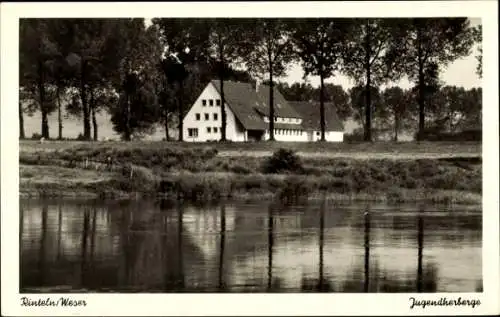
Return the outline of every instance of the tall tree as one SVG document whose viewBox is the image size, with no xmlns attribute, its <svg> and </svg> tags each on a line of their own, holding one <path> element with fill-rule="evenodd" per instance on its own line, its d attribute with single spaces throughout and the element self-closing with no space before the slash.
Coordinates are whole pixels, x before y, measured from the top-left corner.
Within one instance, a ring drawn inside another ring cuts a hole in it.
<svg viewBox="0 0 500 317">
<path fill-rule="evenodd" d="M 269 130 L 270 140 L 274 142 L 274 120 L 275 116 L 274 99 L 274 77 L 281 77 L 286 74 L 287 66 L 294 58 L 294 53 L 291 38 L 291 32 L 286 22 L 280 19 L 256 19 L 254 23 L 250 23 L 251 28 L 250 45 L 246 45 L 242 46 L 244 51 L 246 63 L 250 70 L 259 77 L 263 77 L 264 73 L 268 75 L 269 93 Z"/>
<path fill-rule="evenodd" d="M 417 139 L 422 139 L 425 129 L 425 105 L 428 83 L 439 77 L 439 72 L 450 63 L 459 58 L 469 55 L 473 42 L 472 32 L 467 18 L 416 18 L 412 19 L 402 19 L 398 21 L 397 34 L 398 40 L 392 42 L 392 48 L 393 54 L 403 54 L 406 73 L 411 81 L 415 81 L 418 88 L 419 119 Z"/>
<path fill-rule="evenodd" d="M 162 68 L 165 76 L 170 84 L 170 88 L 176 92 L 176 99 L 178 115 L 179 141 L 182 142 L 183 140 L 183 126 L 185 91 L 184 89 L 185 85 L 185 81 L 189 75 L 188 70 L 183 62 L 174 56 L 171 55 L 166 58 L 162 60 Z M 168 112 L 167 114 L 164 120 L 168 120 Z M 165 104 L 165 110 L 167 110 L 167 104 Z M 167 100 L 161 100 L 164 102 Z"/>
<path fill-rule="evenodd" d="M 391 19 L 355 19 L 351 21 L 351 26 L 347 48 L 345 51 L 345 58 L 342 71 L 347 75 L 355 80 L 358 85 L 364 85 L 365 89 L 365 98 L 364 141 L 372 141 L 371 131 L 372 127 L 372 105 L 371 86 L 378 86 L 390 79 L 394 80 L 399 79 L 401 72 L 395 71 L 394 66 L 398 64 L 394 59 L 399 56 L 388 54 L 388 48 L 393 40 L 391 29 Z"/>
<path fill-rule="evenodd" d="M 292 25 L 292 36 L 295 46 L 296 53 L 300 56 L 305 74 L 304 76 L 313 75 L 320 77 L 320 114 L 321 140 L 325 142 L 325 118 L 324 95 L 324 80 L 334 75 L 336 71 L 340 69 L 346 38 L 349 23 L 341 19 L 299 19 Z"/>
<path fill-rule="evenodd" d="M 197 64 L 206 62 L 208 60 L 209 40 L 210 29 L 208 23 L 203 19 L 156 18 L 151 21 L 158 29 L 161 42 L 165 48 L 160 67 L 163 71 L 168 84 L 173 90 L 176 85 L 176 100 L 178 111 L 178 120 L 179 140 L 183 141 L 183 119 L 185 110 L 184 103 L 186 95 L 184 82 L 190 74 L 193 69 L 199 69 Z"/>
<path fill-rule="evenodd" d="M 51 80 L 52 85 L 55 87 L 55 99 L 57 107 L 58 117 L 58 139 L 61 140 L 62 138 L 63 123 L 62 112 L 62 99 L 66 100 L 67 91 L 69 87 L 71 78 L 69 77 L 68 66 L 67 62 L 63 54 L 59 53 L 54 59 L 50 61 L 49 68 Z"/>
<path fill-rule="evenodd" d="M 387 124 L 387 109 L 383 106 L 382 101 L 382 97 L 379 87 L 371 86 L 370 92 L 372 100 L 372 111 L 374 115 L 373 117 L 372 132 L 378 132 L 382 131 L 386 128 Z M 353 119 L 363 126 L 366 126 L 365 106 L 366 98 L 366 87 L 363 85 L 359 85 L 349 89 L 349 94 L 350 98 L 351 106 L 353 110 Z M 375 133 L 373 135 L 375 138 Z"/>
<path fill-rule="evenodd" d="M 447 85 L 441 88 L 435 95 L 433 99 L 432 108 L 429 109 L 430 115 L 434 128 L 439 131 L 444 131 L 452 133 L 458 132 L 466 130 L 477 129 L 481 126 L 482 93 L 480 88 L 474 88 L 467 90 L 462 87 L 452 86 Z"/>
<path fill-rule="evenodd" d="M 177 107 L 175 100 L 176 100 L 175 90 L 169 85 L 169 81 L 161 76 L 158 82 L 158 87 L 156 88 L 159 95 L 158 101 L 161 108 L 161 114 L 163 122 L 162 121 L 165 132 L 165 140 L 170 142 L 169 124 L 175 111 Z M 159 67 L 161 72 L 163 72 L 162 67 L 163 62 Z"/>
<path fill-rule="evenodd" d="M 119 73 L 119 64 L 122 59 L 119 55 L 123 53 L 123 37 L 121 32 L 124 19 L 102 19 L 63 19 L 58 22 L 61 24 L 61 31 L 64 35 L 60 37 L 63 44 L 64 42 L 66 61 L 71 69 L 72 79 L 71 85 L 77 89 L 80 100 L 79 104 L 82 115 L 83 123 L 83 138 L 86 140 L 91 140 L 91 122 L 92 114 L 97 112 L 94 93 L 96 89 L 102 89 L 114 82 L 115 87 L 119 86 L 117 78 Z M 94 127 L 94 131 L 97 128 L 93 119 Z M 95 132 L 93 138 L 97 137 Z"/>
<path fill-rule="evenodd" d="M 47 139 L 49 138 L 49 133 L 48 116 L 55 108 L 48 91 L 48 86 L 50 83 L 50 74 L 48 65 L 57 53 L 57 46 L 52 42 L 48 32 L 48 25 L 49 21 L 46 19 L 20 19 L 20 43 L 19 48 L 20 52 L 20 81 L 19 86 L 25 88 L 34 98 L 34 92 L 38 96 L 32 100 L 36 101 L 42 117 L 41 128 L 41 136 Z"/>
<path fill-rule="evenodd" d="M 148 79 L 146 74 L 137 72 L 131 72 L 126 75 L 118 102 L 116 106 L 111 108 L 111 120 L 115 131 L 121 135 L 123 140 L 130 141 L 133 136 L 140 136 L 144 134 L 153 132 L 154 125 L 157 121 L 158 111 L 157 103 L 154 89 L 152 86 L 152 82 Z"/>
<path fill-rule="evenodd" d="M 26 137 L 25 133 L 24 124 L 24 114 L 26 114 L 31 117 L 36 110 L 39 109 L 37 100 L 37 96 L 36 91 L 28 90 L 33 87 L 20 86 L 19 89 L 19 135 L 20 139 L 24 139 Z"/>
<path fill-rule="evenodd" d="M 483 53 L 482 48 L 482 25 L 479 25 L 474 28 L 473 29 L 473 36 L 474 40 L 478 46 L 477 47 L 478 54 L 476 57 L 478 63 L 476 68 L 476 72 L 479 77 L 482 78 L 482 57 Z"/>
<path fill-rule="evenodd" d="M 410 108 L 412 104 L 412 96 L 408 90 L 404 90 L 397 86 L 386 88 L 382 93 L 383 107 L 387 109 L 390 116 L 393 122 L 393 140 L 398 141 L 399 134 L 410 127 L 412 109 Z"/>
<path fill-rule="evenodd" d="M 134 132 L 141 133 L 151 128 L 157 120 L 158 96 L 155 89 L 157 77 L 157 64 L 162 52 L 159 40 L 158 30 L 155 25 L 146 29 L 143 19 L 122 19 L 114 30 L 117 40 L 111 47 L 116 46 L 120 47 L 122 51 L 114 53 L 118 62 L 118 76 L 113 77 L 117 89 L 120 93 L 120 100 L 117 106 L 113 111 L 112 119 L 116 131 L 120 133 L 126 141 L 130 141 Z"/>
</svg>

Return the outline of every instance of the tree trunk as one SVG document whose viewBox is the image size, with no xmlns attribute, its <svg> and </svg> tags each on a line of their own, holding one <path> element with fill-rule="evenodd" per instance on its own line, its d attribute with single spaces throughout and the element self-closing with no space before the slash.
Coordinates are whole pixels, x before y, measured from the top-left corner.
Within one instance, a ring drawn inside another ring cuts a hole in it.
<svg viewBox="0 0 500 317">
<path fill-rule="evenodd" d="M 396 114 L 395 117 L 395 122 L 394 133 L 394 137 L 393 139 L 396 143 L 398 140 L 398 133 L 399 129 L 400 119 L 398 114 Z"/>
<path fill-rule="evenodd" d="M 425 86 L 424 79 L 425 81 L 424 74 L 424 64 L 422 58 L 422 50 L 420 42 L 420 29 L 417 29 L 417 39 L 418 69 L 418 88 L 419 94 L 418 92 L 419 115 L 419 127 L 417 135 L 417 140 L 419 141 L 423 139 L 425 127 L 425 89 L 424 84 Z"/>
<path fill-rule="evenodd" d="M 98 141 L 98 127 L 97 125 L 95 109 L 96 108 L 95 101 L 94 92 L 93 88 L 90 92 L 90 105 L 92 118 L 93 132 L 93 139 L 94 141 Z"/>
<path fill-rule="evenodd" d="M 273 207 L 269 205 L 268 210 L 268 275 L 268 289 L 269 291 L 272 287 L 272 276 L 273 260 L 273 256 L 274 234 L 274 228 Z"/>
<path fill-rule="evenodd" d="M 270 141 L 274 141 L 275 140 L 274 131 L 274 119 L 275 115 L 274 102 L 274 97 L 273 86 L 274 88 L 273 79 L 272 64 L 270 61 L 269 70 L 270 79 L 269 84 L 270 89 L 269 92 L 269 96 L 270 116 L 269 114 Z M 269 55 L 269 59 L 271 58 Z"/>
<path fill-rule="evenodd" d="M 19 104 L 19 135 L 20 139 L 25 139 L 24 121 L 23 111 L 22 107 L 22 103 L 20 101 Z"/>
<path fill-rule="evenodd" d="M 169 104 L 167 100 L 167 92 L 168 88 L 167 85 L 169 84 L 162 80 L 162 86 L 161 88 L 163 97 L 161 106 L 163 107 L 164 124 L 165 134 L 165 139 L 166 141 L 170 141 L 169 127 L 168 117 L 169 119 Z"/>
<path fill-rule="evenodd" d="M 366 34 L 365 61 L 366 78 L 365 95 L 365 132 L 364 139 L 367 143 L 372 141 L 371 120 L 372 120 L 371 115 L 371 76 L 370 53 L 370 31 L 368 23 L 367 26 Z"/>
<path fill-rule="evenodd" d="M 224 142 L 227 140 L 226 135 L 226 115 L 225 106 L 224 85 L 224 64 L 223 47 L 221 43 L 219 41 L 219 46 L 220 68 L 219 72 L 220 71 L 219 75 L 220 83 L 221 105 L 221 123 L 222 125 L 221 130 L 222 128 L 221 135 L 221 141 Z"/>
<path fill-rule="evenodd" d="M 219 256 L 218 278 L 219 278 L 218 284 L 219 290 L 224 290 L 225 288 L 224 273 L 224 259 L 226 235 L 226 222 L 225 205 L 223 204 L 221 205 L 220 228 L 220 235 Z"/>
<path fill-rule="evenodd" d="M 43 138 L 48 139 L 50 139 L 49 138 L 48 115 L 45 103 L 45 94 L 44 77 L 43 66 L 41 61 L 39 61 L 38 64 L 38 84 L 39 98 L 39 102 L 41 113 L 42 118 L 41 125 L 41 134 Z"/>
<path fill-rule="evenodd" d="M 170 141 L 169 129 L 168 118 L 168 112 L 166 108 L 166 105 L 163 106 L 165 106 L 164 115 L 164 121 L 165 135 L 166 141 Z"/>
<path fill-rule="evenodd" d="M 320 119 L 321 137 L 321 141 L 326 141 L 325 134 L 325 125 L 326 127 L 325 120 L 325 115 L 324 96 L 324 77 L 322 73 L 320 75 Z"/>
<path fill-rule="evenodd" d="M 370 269 L 369 271 L 370 263 L 370 217 L 369 210 L 367 209 L 364 215 L 364 239 L 365 257 L 364 271 L 365 275 L 364 282 L 364 292 L 368 292 L 370 284 L 369 283 Z"/>
<path fill-rule="evenodd" d="M 61 105 L 60 94 L 60 87 L 58 87 L 57 90 L 57 94 L 58 112 L 58 139 L 61 140 L 62 140 L 62 131 L 63 127 L 62 122 Z"/>
<path fill-rule="evenodd" d="M 318 280 L 318 286 L 317 284 L 318 291 L 323 291 L 324 289 L 324 279 L 325 281 L 324 274 L 324 239 L 325 217 L 325 207 L 326 201 L 322 199 L 322 202 L 320 206 L 320 213 L 319 236 L 319 265 L 318 269 L 319 273 Z"/>
<path fill-rule="evenodd" d="M 184 85 L 184 81 L 182 78 L 179 82 L 179 96 L 178 109 L 179 111 L 178 116 L 179 124 L 178 122 L 179 132 L 179 141 L 183 143 L 183 115 L 184 109 L 183 105 Z"/>
<path fill-rule="evenodd" d="M 90 116 L 90 115 L 88 107 L 87 98 L 87 93 L 85 83 L 85 78 L 86 62 L 82 60 L 81 67 L 81 75 L 80 73 L 81 79 L 80 86 L 81 94 L 80 92 L 82 106 L 83 122 L 83 136 L 85 140 L 90 140 L 91 135 Z"/>
<path fill-rule="evenodd" d="M 127 92 L 125 93 L 126 97 L 126 112 L 124 138 L 125 141 L 130 141 L 131 139 L 130 119 L 131 101 L 131 97 L 129 93 Z"/>
</svg>

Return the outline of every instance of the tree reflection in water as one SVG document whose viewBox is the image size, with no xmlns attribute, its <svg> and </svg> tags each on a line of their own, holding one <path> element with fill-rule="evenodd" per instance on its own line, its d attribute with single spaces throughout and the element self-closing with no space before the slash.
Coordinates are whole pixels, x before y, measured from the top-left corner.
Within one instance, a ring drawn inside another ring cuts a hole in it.
<svg viewBox="0 0 500 317">
<path fill-rule="evenodd" d="M 274 233 L 274 219 L 273 217 L 274 207 L 272 203 L 268 208 L 268 264 L 267 283 L 267 287 L 268 291 L 275 290 L 278 285 L 274 284 L 273 283 L 272 269 L 273 267 L 273 255 Z"/>
<path fill-rule="evenodd" d="M 455 272 L 464 272 L 462 267 L 457 271 L 446 270 L 447 265 L 457 265 L 457 261 L 465 261 L 461 254 L 449 261 L 440 251 L 453 252 L 454 242 L 446 237 L 448 232 L 460 238 L 469 248 L 466 254 L 476 254 L 481 221 L 475 217 L 445 216 L 433 217 L 423 210 L 418 213 L 399 213 L 389 216 L 362 205 L 349 209 L 333 209 L 323 201 L 317 210 L 317 205 L 286 206 L 281 204 L 229 205 L 220 204 L 214 207 L 192 206 L 177 202 L 151 206 L 151 202 L 125 202 L 108 205 L 82 204 L 51 204 L 44 201 L 25 211 L 27 205 L 22 205 L 20 217 L 20 231 L 22 235 L 21 290 L 65 286 L 74 289 L 165 292 L 230 292 L 237 291 L 270 292 L 432 292 L 439 290 L 447 290 L 444 284 L 456 277 Z M 482 291 L 482 283 L 475 269 L 471 276 L 466 277 L 453 286 L 456 290 Z M 462 228 L 460 224 L 469 220 L 478 225 L 471 228 Z M 454 230 L 443 226 L 449 218 Z"/>
</svg>

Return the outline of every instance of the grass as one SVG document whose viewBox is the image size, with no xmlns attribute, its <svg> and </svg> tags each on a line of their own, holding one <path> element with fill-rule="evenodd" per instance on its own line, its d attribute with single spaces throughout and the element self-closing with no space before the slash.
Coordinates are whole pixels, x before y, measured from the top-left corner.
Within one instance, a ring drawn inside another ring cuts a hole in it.
<svg viewBox="0 0 500 317">
<path fill-rule="evenodd" d="M 422 158 L 445 154 L 449 156 L 481 156 L 482 148 L 481 142 L 386 142 L 358 143 L 290 142 L 253 142 L 242 143 L 238 142 L 218 143 L 202 143 L 147 141 L 120 142 L 116 141 L 106 142 L 60 141 L 47 141 L 43 143 L 23 139 L 20 143 L 20 152 L 52 151 L 70 149 L 75 147 L 97 149 L 109 147 L 116 149 L 151 149 L 160 150 L 166 148 L 173 150 L 183 150 L 190 149 L 195 151 L 209 147 L 215 147 L 221 156 L 268 156 L 280 148 L 286 148 L 307 156 L 317 156 L 328 155 L 332 156 L 349 154 L 358 156 L 370 154 L 391 156 L 417 155 Z"/>
<path fill-rule="evenodd" d="M 111 143 L 65 143 L 57 149 L 53 143 L 31 144 L 30 150 L 26 150 L 26 144 L 20 148 L 20 193 L 25 196 L 77 196 L 84 195 L 109 198 L 150 195 L 197 201 L 208 201 L 229 198 L 240 198 L 249 199 L 257 197 L 276 198 L 287 201 L 325 197 L 340 200 L 371 200 L 396 202 L 417 201 L 481 204 L 481 175 L 482 169 L 480 156 L 451 157 L 438 159 L 373 159 L 339 158 L 324 156 L 308 156 L 294 157 L 289 151 L 284 158 L 237 156 L 221 156 L 219 150 L 206 145 L 184 145 L 156 142 L 154 147 L 147 143 L 119 143 L 115 146 Z M 271 161 L 278 166 L 276 170 L 268 166 Z M 85 167 L 83 163 L 87 158 L 92 163 Z M 108 169 L 106 163 L 108 159 L 114 164 Z M 235 145 L 223 143 L 222 147 Z M 416 148 L 422 145 L 414 144 Z"/>
</svg>

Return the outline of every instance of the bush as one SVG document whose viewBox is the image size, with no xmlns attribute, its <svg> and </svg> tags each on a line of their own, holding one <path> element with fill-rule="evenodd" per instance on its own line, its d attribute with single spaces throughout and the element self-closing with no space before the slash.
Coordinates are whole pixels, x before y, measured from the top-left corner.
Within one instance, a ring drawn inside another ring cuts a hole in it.
<svg viewBox="0 0 500 317">
<path fill-rule="evenodd" d="M 42 135 L 38 133 L 33 133 L 31 139 L 36 140 L 38 140 L 42 138 Z"/>
<path fill-rule="evenodd" d="M 294 151 L 285 149 L 279 149 L 278 151 L 274 152 L 272 156 L 265 161 L 263 167 L 264 173 L 280 173 L 287 172 L 302 173 L 304 169 L 301 161 L 297 154 L 294 153 Z"/>
<path fill-rule="evenodd" d="M 420 140 L 431 141 L 482 141 L 482 132 L 481 128 L 476 130 L 466 130 L 458 132 L 444 132 L 428 130 L 421 133 L 417 132 L 414 137 L 416 138 L 420 137 Z"/>
</svg>

